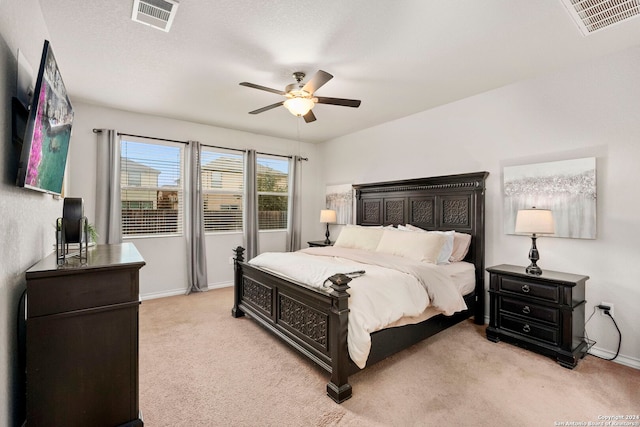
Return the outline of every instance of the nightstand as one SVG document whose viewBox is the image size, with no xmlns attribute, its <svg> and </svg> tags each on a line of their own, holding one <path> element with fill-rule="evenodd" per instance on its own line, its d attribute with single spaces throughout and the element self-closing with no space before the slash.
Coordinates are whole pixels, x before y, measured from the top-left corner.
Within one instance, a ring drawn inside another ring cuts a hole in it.
<svg viewBox="0 0 640 427">
<path fill-rule="evenodd" d="M 328 244 L 323 240 L 319 241 L 309 241 L 307 242 L 309 247 L 319 247 L 334 246 L 332 245 L 336 242 L 332 241 Z"/>
<path fill-rule="evenodd" d="M 587 344 L 584 338 L 585 298 L 585 286 L 588 276 L 571 274 L 545 270 L 540 276 L 526 274 L 524 267 L 509 265 L 499 265 L 486 269 L 490 274 L 490 323 L 486 330 L 487 338 L 493 342 L 504 341 L 555 358 L 561 366 L 572 369 L 587 352 Z"/>
</svg>

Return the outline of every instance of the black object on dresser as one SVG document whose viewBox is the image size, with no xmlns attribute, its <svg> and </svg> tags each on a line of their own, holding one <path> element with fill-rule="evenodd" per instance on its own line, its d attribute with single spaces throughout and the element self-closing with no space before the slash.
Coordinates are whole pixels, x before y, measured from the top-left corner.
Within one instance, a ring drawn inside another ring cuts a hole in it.
<svg viewBox="0 0 640 427">
<path fill-rule="evenodd" d="M 333 246 L 334 243 L 336 243 L 332 241 L 328 244 L 323 240 L 319 241 L 308 241 L 307 243 L 309 247 L 320 247 Z"/>
<path fill-rule="evenodd" d="M 525 268 L 511 265 L 500 265 L 486 269 L 490 274 L 490 323 L 486 330 L 487 339 L 496 342 L 502 340 L 545 355 L 555 357 L 558 363 L 567 368 L 574 368 L 587 351 L 587 344 L 584 338 L 585 294 L 585 283 L 590 277 L 546 270 L 540 275 L 530 275 L 525 273 Z"/>
<path fill-rule="evenodd" d="M 54 253 L 26 271 L 27 288 L 26 323 L 26 406 L 27 426 L 143 426 L 138 401 L 138 347 L 139 269 L 146 263 L 131 242 L 115 245 L 100 245 L 89 249 L 86 262 L 67 256 L 65 265 L 58 266 Z"/>
</svg>

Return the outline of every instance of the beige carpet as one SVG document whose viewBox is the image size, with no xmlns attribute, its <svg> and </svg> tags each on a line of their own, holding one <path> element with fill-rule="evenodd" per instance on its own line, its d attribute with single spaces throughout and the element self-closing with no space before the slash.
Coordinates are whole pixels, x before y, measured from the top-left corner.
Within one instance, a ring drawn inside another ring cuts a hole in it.
<svg viewBox="0 0 640 427">
<path fill-rule="evenodd" d="M 329 375 L 287 347 L 248 318 L 234 319 L 230 314 L 233 299 L 232 288 L 227 288 L 198 294 L 143 301 L 140 312 L 140 405 L 146 426 L 476 426 L 553 426 L 563 422 L 598 422 L 601 416 L 640 414 L 640 371 L 587 355 L 574 370 L 563 369 L 553 360 L 505 343 L 492 343 L 485 338 L 484 328 L 466 321 L 351 377 L 354 397 L 339 406 L 324 394 Z"/>
</svg>

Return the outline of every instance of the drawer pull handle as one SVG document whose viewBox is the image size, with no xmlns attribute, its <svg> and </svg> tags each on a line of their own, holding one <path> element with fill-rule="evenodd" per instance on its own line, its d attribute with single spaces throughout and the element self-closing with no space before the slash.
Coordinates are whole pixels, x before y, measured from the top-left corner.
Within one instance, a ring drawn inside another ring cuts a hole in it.
<svg viewBox="0 0 640 427">
<path fill-rule="evenodd" d="M 522 310 L 523 313 L 526 314 L 530 314 L 531 310 L 529 306 L 524 306 Z"/>
<path fill-rule="evenodd" d="M 521 288 L 524 293 L 529 293 L 530 289 L 529 285 L 527 284 L 523 284 Z"/>
<path fill-rule="evenodd" d="M 526 323 L 523 327 L 523 331 L 526 333 L 529 333 L 531 330 L 530 326 L 527 324 Z"/>
</svg>

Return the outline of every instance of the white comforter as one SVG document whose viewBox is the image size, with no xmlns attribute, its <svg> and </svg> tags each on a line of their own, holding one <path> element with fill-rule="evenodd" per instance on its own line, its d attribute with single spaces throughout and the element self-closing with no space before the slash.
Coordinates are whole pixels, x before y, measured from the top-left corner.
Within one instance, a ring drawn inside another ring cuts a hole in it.
<svg viewBox="0 0 640 427">
<path fill-rule="evenodd" d="M 467 308 L 464 300 L 449 277 L 440 271 L 436 265 L 419 262 L 396 256 L 362 250 L 331 247 L 318 247 L 290 253 L 263 253 L 248 262 L 275 272 L 311 286 L 327 291 L 331 290 L 326 279 L 335 274 L 364 270 L 365 274 L 350 281 L 349 298 L 348 346 L 350 357 L 358 367 L 364 368 L 371 348 L 370 333 L 384 328 L 405 316 L 418 316 L 430 305 L 449 315 Z"/>
</svg>

